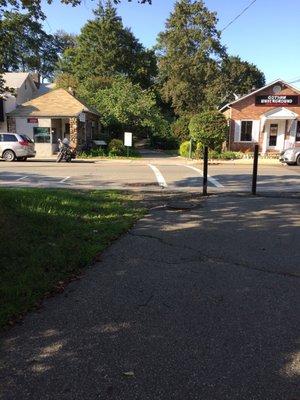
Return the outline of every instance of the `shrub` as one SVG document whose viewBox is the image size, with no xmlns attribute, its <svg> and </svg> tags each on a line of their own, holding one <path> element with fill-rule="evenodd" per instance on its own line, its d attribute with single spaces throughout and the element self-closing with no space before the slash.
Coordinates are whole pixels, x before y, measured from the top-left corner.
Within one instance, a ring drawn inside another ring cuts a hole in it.
<svg viewBox="0 0 300 400">
<path fill-rule="evenodd" d="M 214 150 L 209 150 L 208 157 L 210 159 L 219 159 L 221 154 L 218 151 Z"/>
<path fill-rule="evenodd" d="M 122 156 L 126 154 L 126 149 L 121 139 L 112 139 L 108 146 L 109 156 Z"/>
<path fill-rule="evenodd" d="M 186 141 L 184 142 L 180 145 L 179 152 L 180 156 L 188 158 L 189 157 L 190 145 L 190 141 Z M 192 153 L 193 151 L 193 145 L 192 147 Z"/>
<path fill-rule="evenodd" d="M 206 111 L 199 114 L 194 115 L 191 119 L 189 126 L 189 130 L 192 138 L 197 142 L 201 142 L 204 146 L 208 146 L 210 149 L 215 150 L 221 148 L 223 142 L 227 139 L 228 127 L 226 119 L 223 114 L 217 111 L 213 110 L 214 111 Z"/>
<path fill-rule="evenodd" d="M 150 146 L 153 148 L 164 150 L 171 150 L 178 149 L 178 142 L 173 136 L 169 135 L 152 134 L 150 138 Z"/>
<path fill-rule="evenodd" d="M 181 116 L 183 117 L 179 117 L 176 121 L 172 123 L 171 127 L 172 135 L 180 142 L 187 141 L 189 138 L 189 126 L 190 118 L 186 116 Z"/>
<path fill-rule="evenodd" d="M 196 159 L 200 159 L 203 158 L 203 147 L 204 147 L 202 143 L 198 142 L 196 145 L 196 148 L 194 152 L 194 156 Z"/>
<path fill-rule="evenodd" d="M 239 152 L 230 151 L 226 151 L 224 152 L 219 154 L 219 158 L 221 159 L 228 160 L 233 160 L 243 158 L 243 154 Z"/>
</svg>

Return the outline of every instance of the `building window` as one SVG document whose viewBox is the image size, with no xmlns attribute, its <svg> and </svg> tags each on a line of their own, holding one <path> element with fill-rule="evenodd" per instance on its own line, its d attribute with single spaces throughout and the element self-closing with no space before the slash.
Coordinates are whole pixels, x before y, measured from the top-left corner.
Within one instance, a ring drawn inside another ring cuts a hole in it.
<svg viewBox="0 0 300 400">
<path fill-rule="evenodd" d="M 269 141 L 269 146 L 276 146 L 277 142 L 278 126 L 278 124 L 270 124 Z"/>
<path fill-rule="evenodd" d="M 1 97 L 0 100 L 0 122 L 4 122 L 5 121 L 4 114 L 4 101 Z"/>
<path fill-rule="evenodd" d="M 34 127 L 33 129 L 34 141 L 37 143 L 50 143 L 50 128 L 44 127 Z"/>
<path fill-rule="evenodd" d="M 300 142 L 300 121 L 297 121 L 296 137 L 296 139 L 295 137 L 296 142 Z"/>
<path fill-rule="evenodd" d="M 242 121 L 241 124 L 241 132 L 240 141 L 252 142 L 252 127 L 253 121 Z"/>
</svg>

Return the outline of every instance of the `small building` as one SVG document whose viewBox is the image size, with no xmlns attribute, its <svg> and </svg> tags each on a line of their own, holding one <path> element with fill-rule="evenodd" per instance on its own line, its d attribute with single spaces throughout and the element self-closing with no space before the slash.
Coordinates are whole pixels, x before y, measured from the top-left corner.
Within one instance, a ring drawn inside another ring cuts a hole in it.
<svg viewBox="0 0 300 400">
<path fill-rule="evenodd" d="M 300 91 L 296 88 L 281 79 L 275 81 L 222 107 L 220 111 L 225 115 L 229 122 L 229 136 L 227 146 L 229 150 L 236 151 L 253 151 L 255 143 L 259 145 L 260 152 L 263 154 L 270 153 L 278 153 L 300 142 Z"/>
<path fill-rule="evenodd" d="M 8 72 L 1 75 L 4 81 L 4 85 L 5 91 L 1 96 L 0 101 L 0 132 L 7 132 L 7 125 L 6 114 L 12 111 L 19 105 L 25 102 L 30 100 L 38 95 L 39 89 L 39 82 L 37 74 L 34 74 L 22 72 Z"/>
<path fill-rule="evenodd" d="M 99 114 L 86 105 L 67 90 L 59 88 L 24 103 L 11 112 L 7 114 L 8 126 L 8 131 L 25 134 L 34 140 L 37 157 L 48 157 L 54 154 L 58 151 L 58 139 L 68 138 L 73 146 L 78 149 L 82 149 L 94 140 L 99 138 L 100 131 Z"/>
</svg>

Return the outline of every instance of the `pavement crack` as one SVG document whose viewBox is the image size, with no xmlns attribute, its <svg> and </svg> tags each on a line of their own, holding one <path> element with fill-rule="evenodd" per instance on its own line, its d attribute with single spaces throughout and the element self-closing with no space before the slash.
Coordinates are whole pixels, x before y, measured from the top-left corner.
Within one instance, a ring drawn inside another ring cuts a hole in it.
<svg viewBox="0 0 300 400">
<path fill-rule="evenodd" d="M 145 302 L 145 303 L 139 304 L 136 306 L 141 307 L 147 307 L 148 305 L 154 297 L 154 292 L 152 292 L 150 296 L 149 296 Z"/>
<path fill-rule="evenodd" d="M 172 247 L 177 247 L 177 245 L 172 244 L 174 243 L 169 243 L 169 242 L 159 237 L 153 235 L 147 234 L 136 234 L 132 232 L 129 232 L 129 233 L 131 236 L 145 238 L 152 239 L 156 240 L 165 245 Z"/>
<path fill-rule="evenodd" d="M 194 248 L 186 245 L 171 243 L 163 239 L 163 238 L 148 234 L 135 234 L 130 232 L 131 235 L 137 237 L 152 239 L 156 240 L 165 245 L 172 247 L 178 247 L 182 249 L 186 249 L 193 252 L 199 254 L 194 258 L 190 258 L 187 260 L 178 260 L 175 262 L 165 262 L 168 264 L 179 264 L 183 262 L 201 262 L 205 261 L 222 263 L 244 268 L 265 273 L 279 276 L 283 277 L 287 277 L 300 278 L 300 275 L 292 272 L 274 271 L 272 270 L 249 265 L 249 264 L 238 261 L 232 261 L 225 258 L 212 256 L 207 254 L 205 254 Z"/>
</svg>

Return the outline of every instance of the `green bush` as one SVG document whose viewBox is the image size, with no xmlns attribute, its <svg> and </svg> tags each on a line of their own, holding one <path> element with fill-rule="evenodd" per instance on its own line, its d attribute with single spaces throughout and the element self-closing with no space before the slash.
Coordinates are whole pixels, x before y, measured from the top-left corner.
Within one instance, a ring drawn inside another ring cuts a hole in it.
<svg viewBox="0 0 300 400">
<path fill-rule="evenodd" d="M 153 134 L 150 138 L 150 145 L 152 148 L 164 150 L 174 150 L 178 149 L 178 141 L 173 136 L 169 135 L 165 135 Z"/>
<path fill-rule="evenodd" d="M 126 155 L 126 149 L 121 139 L 112 139 L 108 147 L 109 156 L 121 156 Z"/>
<path fill-rule="evenodd" d="M 211 159 L 219 159 L 221 155 L 218 151 L 214 150 L 209 150 L 208 154 L 208 158 Z"/>
<path fill-rule="evenodd" d="M 189 157 L 190 145 L 190 141 L 186 141 L 184 142 L 180 145 L 179 152 L 180 156 L 188 158 Z M 193 146 L 192 148 L 192 153 L 193 151 Z"/>
<path fill-rule="evenodd" d="M 181 116 L 183 117 L 179 117 L 176 121 L 172 123 L 171 128 L 172 135 L 180 142 L 187 141 L 189 138 L 189 126 L 190 118 L 186 116 Z"/>
<path fill-rule="evenodd" d="M 221 148 L 223 142 L 227 139 L 228 129 L 227 121 L 223 114 L 218 111 L 213 110 L 211 111 L 207 111 L 197 114 L 192 117 L 189 125 L 189 129 L 191 136 L 195 142 L 201 142 L 204 146 L 208 146 L 209 149 L 216 150 Z"/>
<path fill-rule="evenodd" d="M 228 160 L 232 160 L 239 159 L 243 158 L 243 157 L 242 153 L 238 152 L 230 151 L 226 151 L 222 153 L 220 153 L 219 158 L 221 159 Z"/>
<path fill-rule="evenodd" d="M 238 152 L 228 151 L 223 152 L 219 152 L 214 150 L 210 150 L 208 155 L 210 160 L 211 159 L 230 160 L 240 159 L 244 157 L 243 156 L 242 153 Z"/>
<path fill-rule="evenodd" d="M 202 159 L 203 157 L 203 147 L 204 147 L 202 143 L 198 142 L 196 145 L 196 148 L 194 152 L 194 157 L 197 159 Z"/>
</svg>

